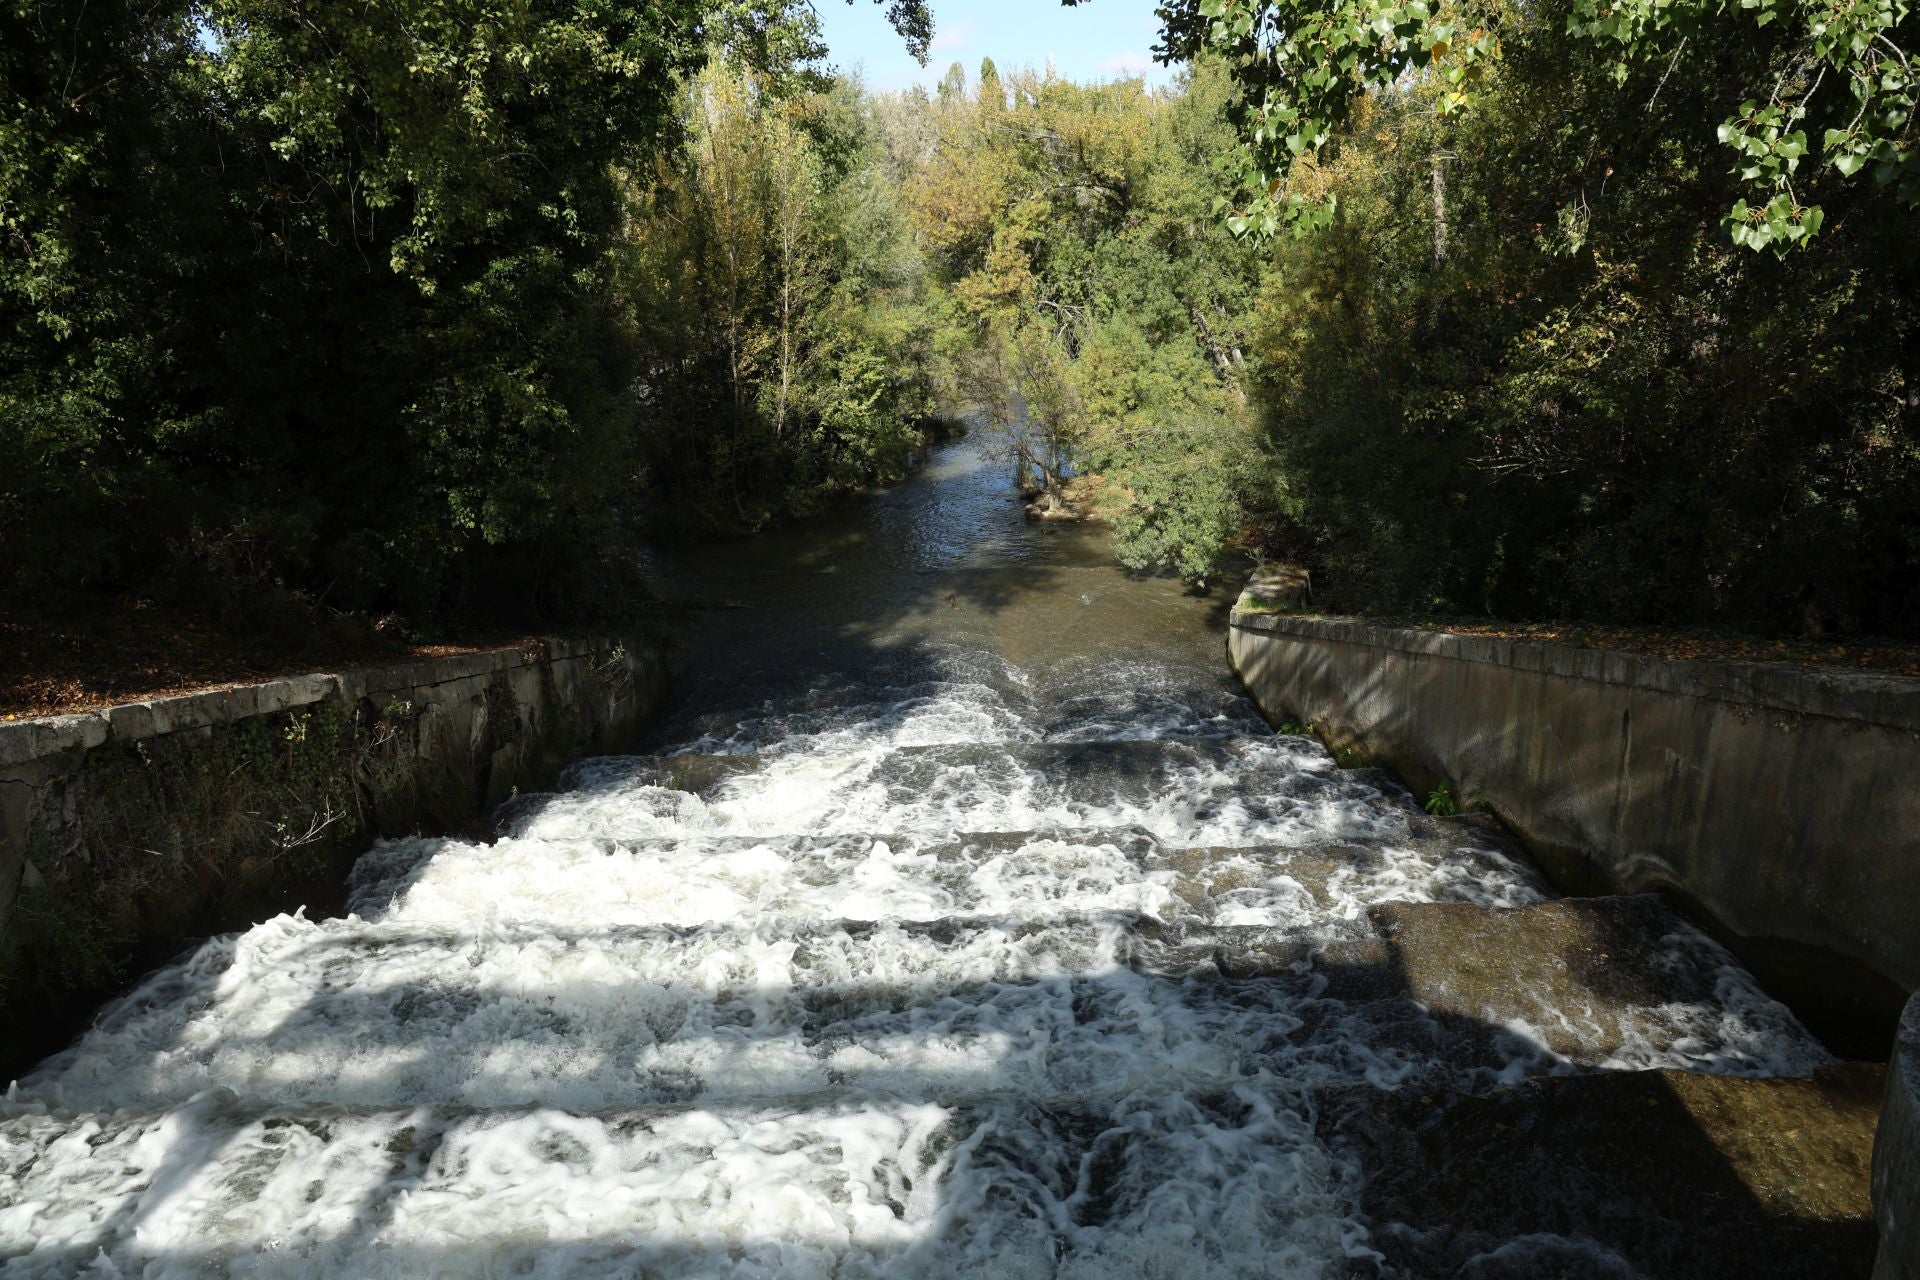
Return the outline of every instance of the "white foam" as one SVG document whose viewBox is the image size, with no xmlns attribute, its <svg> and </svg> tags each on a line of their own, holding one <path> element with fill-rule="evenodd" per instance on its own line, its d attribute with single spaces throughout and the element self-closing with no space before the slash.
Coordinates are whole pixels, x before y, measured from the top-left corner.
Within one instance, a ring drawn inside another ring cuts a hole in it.
<svg viewBox="0 0 1920 1280">
<path fill-rule="evenodd" d="M 1197 845 L 1302 844 L 1331 837 L 1390 839 L 1406 835 L 1410 809 L 1369 782 L 1337 769 L 1324 749 L 1301 738 L 1249 740 L 1229 754 L 1171 753 L 1159 760 L 1143 755 L 1132 763 L 1151 769 L 1151 782 L 1122 770 L 1105 777 L 1096 772 L 1071 784 L 1048 777 L 1049 758 L 989 757 L 965 753 L 901 755 L 887 742 L 872 743 L 857 751 L 769 755 L 754 769 L 696 795 L 645 781 L 656 772 L 651 761 L 612 759 L 586 762 L 569 773 L 573 789 L 521 817 L 516 834 L 549 840 L 656 839 L 689 835 L 771 835 L 1030 830 L 1138 826 L 1174 843 Z"/>
<path fill-rule="evenodd" d="M 350 1277 L 446 1275 L 899 1276 L 1324 1276 L 1367 1249 L 1342 1204 L 1337 1173 L 1296 1113 L 1249 1087 L 1211 1104 L 1140 1095 L 1103 1111 L 1048 1110 L 1013 1098 L 955 1107 L 876 1100 L 805 1106 L 662 1110 L 580 1116 L 543 1108 L 482 1114 L 438 1107 L 312 1115 L 254 1111 L 215 1091 L 159 1116 L 125 1112 L 70 1128 L 47 1116 L 16 1116 L 0 1139 L 0 1169 L 36 1163 L 35 1198 L 0 1208 L 0 1231 L 20 1247 L 8 1275 Z M 96 1246 L 104 1222 L 120 1230 Z"/>
<path fill-rule="evenodd" d="M 272 919 L 156 973 L 0 1104 L 0 1251 L 6 1276 L 763 1276 L 1334 1277 L 1373 1253 L 1352 1201 L 1353 1171 L 1314 1137 L 1308 1089 L 1358 1080 L 1389 1088 L 1443 1069 L 1427 1039 L 1394 1031 L 1419 1009 L 1365 1010 L 1328 999 L 1307 965 L 1267 982 L 1225 982 L 1181 931 L 1250 929 L 1302 950 L 1344 935 L 1379 901 L 1446 901 L 1509 909 L 1541 899 L 1540 881 L 1497 849 L 1411 836 L 1416 817 L 1402 792 L 1336 766 L 1310 739 L 1253 737 L 1246 707 L 1095 672 L 1050 693 L 1002 669 L 836 703 L 833 689 L 678 744 L 678 753 L 754 757 L 751 770 L 697 795 L 660 786 L 657 762 L 588 761 L 567 793 L 519 804 L 507 838 L 387 840 L 355 869 L 348 917 Z M 1745 1071 L 1799 1066 L 1790 1020 L 1729 963 L 1714 1007 L 1649 1009 L 1610 1065 Z M 1108 774 L 1055 777 L 1045 753 L 915 750 L 934 744 L 1180 738 L 1205 747 L 1138 750 Z M 1467 1069 L 1461 1080 L 1563 1069 L 1523 1020 L 1511 1062 Z M 1026 839 L 955 838 L 967 832 L 1037 832 Z"/>
</svg>

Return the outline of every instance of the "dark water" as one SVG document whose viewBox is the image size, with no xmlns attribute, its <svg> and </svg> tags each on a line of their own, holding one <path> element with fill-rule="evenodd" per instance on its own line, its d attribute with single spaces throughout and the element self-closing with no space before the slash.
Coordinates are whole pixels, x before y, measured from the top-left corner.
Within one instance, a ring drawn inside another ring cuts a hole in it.
<svg viewBox="0 0 1920 1280">
<path fill-rule="evenodd" d="M 663 596 L 745 608 L 707 614 L 691 632 L 688 679 L 679 687 L 678 708 L 709 723 L 819 687 L 845 696 L 857 685 L 900 687 L 942 677 L 985 678 L 1057 706 L 1079 697 L 1138 694 L 1138 713 L 1165 715 L 1176 702 L 1258 726 L 1224 660 L 1225 627 L 1233 590 L 1197 591 L 1166 575 L 1128 571 L 1117 563 L 1103 529 L 1073 524 L 1027 522 L 1007 463 L 990 460 L 975 440 L 937 447 L 926 466 L 902 484 L 876 492 L 822 521 L 757 539 L 659 553 L 648 566 Z"/>
</svg>

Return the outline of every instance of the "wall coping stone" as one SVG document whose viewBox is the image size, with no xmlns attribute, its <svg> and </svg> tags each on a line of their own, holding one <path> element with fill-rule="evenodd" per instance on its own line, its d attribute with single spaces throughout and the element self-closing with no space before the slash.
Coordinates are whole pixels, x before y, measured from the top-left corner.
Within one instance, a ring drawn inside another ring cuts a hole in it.
<svg viewBox="0 0 1920 1280">
<path fill-rule="evenodd" d="M 76 749 L 93 749 L 109 740 L 128 742 L 314 704 L 338 693 L 351 699 L 486 676 L 541 660 L 542 652 L 522 643 L 478 652 L 424 658 L 402 663 L 289 676 L 253 683 L 238 683 L 204 691 L 124 703 L 80 713 L 0 723 L 0 768 L 11 768 Z M 589 659 L 616 641 L 550 638 L 543 641 L 545 659 L 551 662 Z"/>
<path fill-rule="evenodd" d="M 0 765 L 14 765 L 57 754 L 76 747 L 90 748 L 104 742 L 108 736 L 109 726 L 105 715 L 96 711 L 0 724 Z"/>
<path fill-rule="evenodd" d="M 1795 668 L 1721 660 L 1676 660 L 1618 650 L 1581 648 L 1547 641 L 1466 635 L 1337 617 L 1253 612 L 1234 609 L 1230 625 L 1241 630 L 1355 644 L 1471 662 L 1477 662 L 1608 684 L 1920 732 L 1920 679 L 1857 672 Z"/>
<path fill-rule="evenodd" d="M 494 650 L 478 653 L 429 658 L 407 663 L 355 669 L 344 672 L 338 677 L 340 692 L 350 700 L 396 690 L 448 683 L 456 680 L 488 676 L 497 671 L 520 665 L 520 656 L 518 650 Z"/>
</svg>

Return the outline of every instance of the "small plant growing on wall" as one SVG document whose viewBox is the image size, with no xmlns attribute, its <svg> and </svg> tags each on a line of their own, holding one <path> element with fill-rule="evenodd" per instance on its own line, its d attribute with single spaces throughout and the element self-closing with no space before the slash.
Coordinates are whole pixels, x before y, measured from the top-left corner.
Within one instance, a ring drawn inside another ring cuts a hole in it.
<svg viewBox="0 0 1920 1280">
<path fill-rule="evenodd" d="M 1458 815 L 1459 805 L 1452 783 L 1442 782 L 1430 791 L 1423 807 L 1427 814 L 1446 817 Z"/>
</svg>

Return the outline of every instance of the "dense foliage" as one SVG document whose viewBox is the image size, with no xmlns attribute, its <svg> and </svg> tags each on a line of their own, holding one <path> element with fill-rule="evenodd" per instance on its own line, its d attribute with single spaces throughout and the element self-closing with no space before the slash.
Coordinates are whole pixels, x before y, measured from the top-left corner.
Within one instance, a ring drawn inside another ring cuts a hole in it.
<svg viewBox="0 0 1920 1280">
<path fill-rule="evenodd" d="M 966 97 L 950 73 L 915 206 L 949 294 L 960 386 L 1013 423 L 1026 460 L 1048 474 L 1074 464 L 1103 472 L 1122 555 L 1203 578 L 1236 543 L 1310 562 L 1320 605 L 1396 613 L 1487 613 L 1809 631 L 1920 631 L 1920 447 L 1912 426 L 1920 385 L 1920 256 L 1905 174 L 1903 10 L 1849 10 L 1845 21 L 1871 25 L 1820 92 L 1844 90 L 1881 166 L 1870 183 L 1844 158 L 1784 167 L 1792 211 L 1771 234 L 1752 200 L 1776 171 L 1727 153 L 1726 101 L 1762 77 L 1813 119 L 1835 107 L 1815 92 L 1834 29 L 1691 19 L 1598 27 L 1593 0 L 1476 9 L 1378 8 L 1348 36 L 1315 5 L 1207 4 L 1163 7 L 1171 48 L 1235 55 L 1201 62 L 1173 95 L 1016 77 Z M 1264 213 L 1226 212 L 1236 234 L 1291 218 L 1312 235 L 1225 239 L 1211 219 L 1222 183 L 1263 164 Z M 1304 134 L 1277 137 L 1286 164 L 1273 168 L 1274 111 L 1299 113 Z"/>
<path fill-rule="evenodd" d="M 600 577 L 636 536 L 759 530 L 904 470 L 943 411 L 980 418 L 1049 505 L 1097 472 L 1097 501 L 1128 564 L 1206 579 L 1239 547 L 1306 560 L 1323 606 L 1920 634 L 1920 263 L 1908 56 L 1915 18 L 1895 0 L 1659 0 L 1433 0 L 1167 0 L 1165 49 L 1194 57 L 1171 90 L 954 66 L 934 93 L 875 94 L 823 71 L 817 17 L 805 0 L 88 0 L 0 0 L 0 603 L 93 589 L 378 615 L 543 618 L 620 596 Z M 929 46 L 926 5 L 892 0 L 887 9 L 911 49 Z"/>
<path fill-rule="evenodd" d="M 1599 52 L 1568 29 L 1564 1 L 1512 30 L 1474 113 L 1438 112 L 1439 79 L 1362 102 L 1336 156 L 1300 171 L 1311 192 L 1339 196 L 1328 230 L 1278 245 L 1259 341 L 1266 426 L 1295 539 L 1317 563 L 1333 602 L 1370 609 L 1726 623 L 1772 629 L 1913 631 L 1920 626 L 1920 446 L 1912 426 L 1920 384 L 1920 255 L 1901 202 L 1833 175 L 1808 187 L 1830 212 L 1821 237 L 1785 259 L 1730 244 L 1717 216 L 1741 187 L 1711 135 L 1693 128 L 1748 71 L 1746 48 L 1697 43 L 1671 74 L 1650 67 L 1619 85 Z"/>
<path fill-rule="evenodd" d="M 927 373 L 921 263 L 895 193 L 872 102 L 845 81 L 780 95 L 736 62 L 720 61 L 690 81 L 680 101 L 683 141 L 635 179 L 636 203 L 621 260 L 622 299 L 635 317 L 643 363 L 630 390 L 650 418 L 642 439 L 643 484 L 654 509 L 679 529 L 736 532 L 817 510 L 832 497 L 875 479 L 899 476 L 935 421 L 935 405 Z"/>
<path fill-rule="evenodd" d="M 1789 133 L 1834 105 L 1819 96 L 1824 75 L 1793 22 L 1759 33 L 1708 13 L 1654 18 L 1574 0 L 1524 8 L 1416 5 L 1371 13 L 1367 34 L 1340 39 L 1341 20 L 1303 21 L 1306 9 L 1209 3 L 1163 10 L 1174 47 L 1237 42 L 1235 119 L 1245 132 L 1225 167 L 1266 184 L 1235 228 L 1293 218 L 1313 234 L 1274 242 L 1255 350 L 1273 507 L 1251 512 L 1276 542 L 1315 564 L 1322 603 L 1387 612 L 1472 612 L 1802 630 L 1920 631 L 1920 444 L 1913 436 L 1920 312 L 1901 38 L 1907 11 L 1849 10 L 1845 21 L 1879 25 L 1831 64 L 1853 80 L 1856 139 L 1872 134 L 1876 182 L 1861 183 L 1833 137 L 1823 166 L 1800 169 Z M 1726 100 L 1767 78 L 1776 104 L 1796 97 L 1761 154 L 1724 115 Z M 1756 212 L 1756 182 L 1787 201 Z M 1829 56 L 1832 22 L 1810 36 Z M 1295 111 L 1305 132 L 1274 132 Z"/>
<path fill-rule="evenodd" d="M 1602 58 L 1617 85 L 1651 72 L 1663 86 L 1703 51 L 1738 54 L 1715 83 L 1715 95 L 1671 137 L 1689 147 L 1710 133 L 1735 157 L 1742 186 L 1724 218 L 1733 239 L 1743 245 L 1785 250 L 1816 235 L 1826 210 L 1804 190 L 1821 168 L 1849 178 L 1864 171 L 1908 208 L 1920 207 L 1920 149 L 1915 148 L 1915 101 L 1920 75 L 1912 63 L 1916 16 L 1904 0 L 1577 0 L 1551 18 Z M 1397 90 L 1412 76 L 1435 84 L 1429 103 L 1444 115 L 1476 101 L 1505 38 L 1537 39 L 1544 17 L 1537 8 L 1493 0 L 1164 0 L 1165 54 L 1186 59 L 1209 53 L 1227 60 L 1241 92 L 1234 107 L 1242 144 L 1229 154 L 1240 191 L 1232 225 L 1271 233 L 1285 220 L 1303 226 L 1325 225 L 1338 193 L 1305 190 L 1291 180 L 1296 162 L 1318 156 L 1345 132 L 1370 94 Z"/>
<path fill-rule="evenodd" d="M 1194 579 L 1210 575 L 1238 520 L 1250 477 L 1252 422 L 1245 397 L 1247 333 L 1264 255 L 1258 246 L 1234 239 L 1213 213 L 1212 160 L 1233 138 L 1225 119 L 1226 79 L 1205 67 L 1176 93 L 1150 95 L 1138 79 L 1088 86 L 1025 71 L 1002 78 L 989 62 L 970 93 L 963 68 L 950 71 L 938 100 L 912 99 L 926 142 L 908 187 L 914 218 L 933 264 L 941 321 L 940 346 L 954 393 L 1004 430 L 1010 451 L 1055 501 L 1069 471 L 1089 468 L 1105 477 L 1103 510 L 1114 526 L 1118 551 L 1130 565 L 1171 567 Z"/>
<path fill-rule="evenodd" d="M 294 0 L 3 0 L 0 12 L 0 568 L 0 587 L 19 600 L 73 587 L 178 586 L 186 596 L 251 601 L 282 591 L 349 610 L 545 613 L 568 602 L 618 526 L 638 518 L 635 478 L 655 406 L 632 391 L 637 370 L 659 358 L 636 341 L 634 314 L 619 294 L 633 182 L 680 140 L 679 87 L 723 47 L 794 83 L 820 51 L 811 7 L 779 0 Z M 890 12 L 911 46 L 923 51 L 930 29 L 924 4 L 896 0 Z"/>
</svg>

